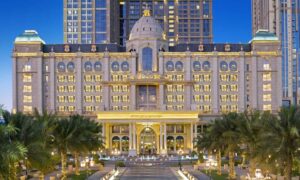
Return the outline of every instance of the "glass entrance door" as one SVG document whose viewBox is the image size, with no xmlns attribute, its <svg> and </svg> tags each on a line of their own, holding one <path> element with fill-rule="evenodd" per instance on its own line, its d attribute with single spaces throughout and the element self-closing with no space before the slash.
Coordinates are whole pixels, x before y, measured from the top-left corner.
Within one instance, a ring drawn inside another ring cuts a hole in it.
<svg viewBox="0 0 300 180">
<path fill-rule="evenodd" d="M 141 132 L 140 139 L 140 154 L 143 155 L 153 155 L 157 153 L 156 144 L 156 135 L 153 129 L 148 127 L 147 127 Z"/>
</svg>

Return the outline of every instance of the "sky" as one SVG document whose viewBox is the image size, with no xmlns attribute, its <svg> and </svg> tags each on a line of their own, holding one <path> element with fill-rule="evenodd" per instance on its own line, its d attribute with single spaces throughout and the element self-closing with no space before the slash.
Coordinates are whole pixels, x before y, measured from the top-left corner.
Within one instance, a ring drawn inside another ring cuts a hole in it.
<svg viewBox="0 0 300 180">
<path fill-rule="evenodd" d="M 63 43 L 63 0 L 14 0 L 16 1 L 7 0 L 0 3 L 0 82 L 0 104 L 3 104 L 7 110 L 11 110 L 12 106 L 12 73 L 11 52 L 13 48 L 13 44 L 15 37 L 24 32 L 24 30 L 32 29 L 37 30 L 41 38 L 47 43 L 56 43 L 54 44 Z M 251 38 L 251 0 L 213 0 L 213 27 L 214 43 L 221 43 L 232 42 L 239 43 L 247 43 Z"/>
</svg>

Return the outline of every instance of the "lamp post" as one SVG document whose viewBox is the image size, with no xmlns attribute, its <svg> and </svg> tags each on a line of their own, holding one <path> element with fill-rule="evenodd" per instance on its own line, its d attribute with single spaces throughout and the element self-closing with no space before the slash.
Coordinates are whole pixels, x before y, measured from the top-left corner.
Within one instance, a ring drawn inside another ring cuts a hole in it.
<svg viewBox="0 0 300 180">
<path fill-rule="evenodd" d="M 90 165 L 89 161 L 90 163 L 89 158 L 88 156 L 85 160 L 87 167 L 87 179 L 89 175 L 89 170 L 90 166 L 88 165 Z"/>
<path fill-rule="evenodd" d="M 25 157 L 25 161 L 26 171 L 26 179 L 28 175 L 28 163 L 27 159 L 29 158 Z"/>
<path fill-rule="evenodd" d="M 179 160 L 178 159 L 179 163 L 178 161 L 179 166 L 179 170 L 182 171 L 182 167 L 181 158 L 182 153 L 183 153 L 182 149 L 180 149 L 178 150 Z"/>
</svg>

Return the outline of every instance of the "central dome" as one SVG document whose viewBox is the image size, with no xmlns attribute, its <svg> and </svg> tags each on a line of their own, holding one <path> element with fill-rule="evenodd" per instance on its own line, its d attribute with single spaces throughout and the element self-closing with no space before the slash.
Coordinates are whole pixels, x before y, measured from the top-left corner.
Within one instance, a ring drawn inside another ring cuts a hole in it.
<svg viewBox="0 0 300 180">
<path fill-rule="evenodd" d="M 134 25 L 131 31 L 129 38 L 129 40 L 139 39 L 150 38 L 161 39 L 165 39 L 163 30 L 159 23 L 150 15 L 150 11 L 151 10 L 148 9 L 144 10 L 144 14 Z"/>
</svg>

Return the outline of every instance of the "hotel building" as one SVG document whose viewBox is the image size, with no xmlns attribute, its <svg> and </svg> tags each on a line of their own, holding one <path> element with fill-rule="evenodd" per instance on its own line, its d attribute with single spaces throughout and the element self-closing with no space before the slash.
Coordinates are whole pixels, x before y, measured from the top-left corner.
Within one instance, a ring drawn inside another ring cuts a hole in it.
<svg viewBox="0 0 300 180">
<path fill-rule="evenodd" d="M 64 42 L 70 44 L 74 44 L 113 43 L 117 43 L 124 47 L 129 36 L 130 32 L 135 23 L 143 14 L 143 9 L 147 6 L 152 12 L 153 16 L 160 24 L 164 31 L 169 42 L 169 46 L 173 46 L 182 43 L 211 43 L 213 38 L 212 29 L 212 0 L 127 0 L 64 0 Z"/>
<path fill-rule="evenodd" d="M 150 14 L 150 10 L 145 10 L 143 16 L 134 24 L 125 48 L 116 44 L 46 44 L 35 31 L 27 31 L 16 38 L 12 57 L 13 65 L 13 110 L 27 113 L 31 113 L 35 108 L 39 111 L 55 112 L 59 115 L 66 116 L 76 113 L 91 117 L 103 124 L 103 133 L 107 153 L 118 150 L 123 154 L 134 156 L 140 154 L 172 154 L 180 150 L 188 153 L 194 150 L 193 140 L 203 129 L 206 123 L 224 113 L 233 112 L 241 112 L 254 109 L 276 113 L 281 106 L 282 101 L 281 78 L 281 61 L 280 42 L 274 35 L 264 31 L 258 32 L 249 44 L 180 44 L 170 47 L 165 34 L 159 23 Z"/>
</svg>

